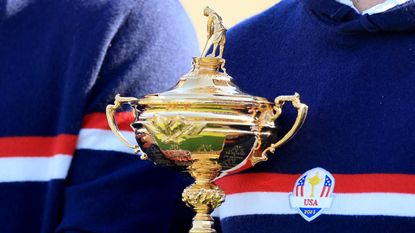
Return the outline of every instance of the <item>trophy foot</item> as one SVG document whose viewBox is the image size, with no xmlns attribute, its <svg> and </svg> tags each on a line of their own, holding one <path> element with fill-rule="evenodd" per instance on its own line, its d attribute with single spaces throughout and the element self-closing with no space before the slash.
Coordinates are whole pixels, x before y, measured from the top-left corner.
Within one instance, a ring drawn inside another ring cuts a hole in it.
<svg viewBox="0 0 415 233">
<path fill-rule="evenodd" d="M 196 214 L 193 220 L 192 229 L 188 232 L 193 233 L 217 233 L 214 229 L 214 221 L 210 214 L 212 213 L 214 209 L 220 206 L 224 202 L 225 196 L 225 192 L 212 182 L 213 179 L 217 177 L 221 168 L 216 159 L 216 155 L 203 154 L 205 155 L 198 155 L 194 156 L 192 165 L 188 167 L 189 173 L 195 178 L 195 182 L 184 190 L 182 194 L 182 199 L 187 205 L 195 210 Z"/>
<path fill-rule="evenodd" d="M 188 232 L 191 233 L 216 233 L 216 230 L 214 230 L 214 224 L 213 220 L 211 221 L 205 221 L 197 220 L 193 220 L 193 224 L 192 229 Z"/>
<path fill-rule="evenodd" d="M 187 205 L 195 210 L 196 214 L 193 219 L 192 228 L 189 232 L 192 233 L 217 233 L 214 229 L 214 221 L 210 214 L 212 213 L 214 209 L 218 207 L 224 202 L 225 194 L 217 185 L 211 184 L 206 187 L 202 187 L 195 183 L 185 189 L 182 196 L 184 201 Z"/>
</svg>

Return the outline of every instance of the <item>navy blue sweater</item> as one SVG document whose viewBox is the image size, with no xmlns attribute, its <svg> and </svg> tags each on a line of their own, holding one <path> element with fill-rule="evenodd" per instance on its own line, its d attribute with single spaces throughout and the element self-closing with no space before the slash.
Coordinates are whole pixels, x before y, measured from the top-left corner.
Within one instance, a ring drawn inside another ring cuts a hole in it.
<svg viewBox="0 0 415 233">
<path fill-rule="evenodd" d="M 151 163 L 142 161 L 115 138 L 106 123 L 105 106 L 113 101 L 116 93 L 126 96 L 138 96 L 164 90 L 175 84 L 179 76 L 191 69 L 191 57 L 197 55 L 198 51 L 194 31 L 179 2 L 175 0 L 5 0 L 0 2 L 0 106 L 2 113 L 0 124 L 0 233 L 11 233 L 94 232 L 98 233 L 183 232 L 190 227 L 191 211 L 187 209 L 181 201 L 181 192 L 190 181 L 181 174 L 157 167 Z M 132 119 L 129 113 L 118 115 L 121 128 L 131 137 L 128 126 Z M 176 215 L 177 210 L 183 214 Z"/>
<path fill-rule="evenodd" d="M 309 114 L 303 127 L 293 140 L 281 148 L 266 162 L 259 164 L 244 174 L 225 177 L 218 182 L 228 194 L 226 201 L 216 214 L 221 220 L 220 225 L 223 232 L 231 233 L 308 232 L 413 232 L 415 225 L 415 20 L 415 2 L 411 1 L 380 14 L 360 15 L 351 8 L 332 0 L 285 0 L 262 13 L 241 23 L 229 31 L 225 55 L 228 72 L 243 91 L 273 100 L 276 96 L 299 92 L 303 102 L 309 105 Z M 292 192 L 297 178 L 306 171 L 316 167 L 321 167 L 333 173 L 336 183 L 334 190 L 337 194 L 331 209 L 310 223 L 301 218 L 288 204 L 288 193 Z M 296 112 L 287 105 L 282 115 L 278 120 L 283 132 L 290 128 Z"/>
</svg>

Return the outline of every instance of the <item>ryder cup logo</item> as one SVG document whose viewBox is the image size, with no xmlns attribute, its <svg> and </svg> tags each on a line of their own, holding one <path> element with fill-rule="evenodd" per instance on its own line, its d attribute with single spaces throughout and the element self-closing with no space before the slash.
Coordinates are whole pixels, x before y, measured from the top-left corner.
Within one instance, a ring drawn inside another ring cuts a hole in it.
<svg viewBox="0 0 415 233">
<path fill-rule="evenodd" d="M 332 204 L 334 197 L 333 193 L 335 182 L 334 177 L 327 171 L 321 168 L 315 168 L 308 171 L 299 177 L 295 184 L 293 192 L 289 196 L 291 208 L 297 210 L 304 219 L 308 221 L 312 221 L 320 215 L 321 215 L 324 210 L 330 208 Z"/>
</svg>

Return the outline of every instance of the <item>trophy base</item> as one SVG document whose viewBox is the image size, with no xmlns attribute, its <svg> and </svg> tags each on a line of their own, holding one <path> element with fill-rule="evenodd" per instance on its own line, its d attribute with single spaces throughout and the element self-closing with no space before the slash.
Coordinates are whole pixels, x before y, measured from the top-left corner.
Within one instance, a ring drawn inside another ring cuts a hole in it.
<svg viewBox="0 0 415 233">
<path fill-rule="evenodd" d="M 186 205 L 194 209 L 196 213 L 195 217 L 193 219 L 193 224 L 189 233 L 217 233 L 214 229 L 214 220 L 210 215 L 214 209 L 220 206 L 224 202 L 225 196 L 225 192 L 212 182 L 218 175 L 221 168 L 217 161 L 219 155 L 215 154 L 197 154 L 192 156 L 192 165 L 188 167 L 188 172 L 195 178 L 195 182 L 184 190 L 182 194 L 182 198 Z"/>
<path fill-rule="evenodd" d="M 216 231 L 214 228 L 214 224 L 213 220 L 205 220 L 207 221 L 201 220 L 193 220 L 193 226 L 189 233 L 216 233 Z"/>
</svg>

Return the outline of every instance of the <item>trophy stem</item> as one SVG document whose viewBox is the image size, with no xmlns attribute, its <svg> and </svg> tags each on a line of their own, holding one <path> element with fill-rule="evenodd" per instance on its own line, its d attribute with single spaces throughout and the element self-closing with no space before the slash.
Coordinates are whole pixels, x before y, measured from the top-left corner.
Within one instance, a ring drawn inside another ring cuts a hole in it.
<svg viewBox="0 0 415 233">
<path fill-rule="evenodd" d="M 182 198 L 187 205 L 195 210 L 196 214 L 193 220 L 193 224 L 190 233 L 217 233 L 214 229 L 214 221 L 210 214 L 212 213 L 214 209 L 220 206 L 224 202 L 225 192 L 211 181 L 216 178 L 222 168 L 217 161 L 219 155 L 215 154 L 194 154 L 192 157 L 193 164 L 188 167 L 188 171 L 196 181 L 193 184 L 189 186 L 183 191 Z"/>
</svg>

